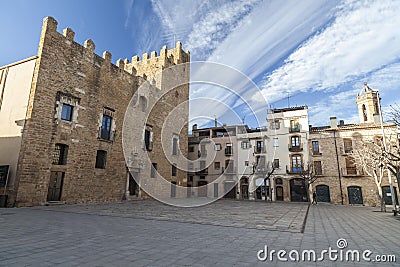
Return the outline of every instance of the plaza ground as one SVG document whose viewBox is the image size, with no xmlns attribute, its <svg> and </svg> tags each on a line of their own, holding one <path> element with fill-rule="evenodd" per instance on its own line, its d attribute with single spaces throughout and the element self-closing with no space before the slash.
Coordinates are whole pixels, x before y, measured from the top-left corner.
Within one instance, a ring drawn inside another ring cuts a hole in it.
<svg viewBox="0 0 400 267">
<path fill-rule="evenodd" d="M 400 220 L 389 213 L 380 213 L 377 208 L 354 206 L 342 206 L 323 204 L 308 207 L 306 203 L 274 203 L 222 200 L 202 207 L 192 208 L 180 208 L 165 205 L 155 201 L 133 201 L 120 203 L 90 204 L 24 208 L 0 209 L 0 266 L 199 266 L 382 266 L 399 266 L 400 256 Z M 269 250 L 314 250 L 318 253 L 324 249 L 337 249 L 337 239 L 346 239 L 347 249 L 363 251 L 368 250 L 372 251 L 371 259 L 377 255 L 395 255 L 397 262 L 383 263 L 360 261 L 361 262 L 329 261 L 327 256 L 323 262 L 278 262 L 275 257 L 273 261 L 259 261 L 256 254 L 267 245 Z"/>
</svg>

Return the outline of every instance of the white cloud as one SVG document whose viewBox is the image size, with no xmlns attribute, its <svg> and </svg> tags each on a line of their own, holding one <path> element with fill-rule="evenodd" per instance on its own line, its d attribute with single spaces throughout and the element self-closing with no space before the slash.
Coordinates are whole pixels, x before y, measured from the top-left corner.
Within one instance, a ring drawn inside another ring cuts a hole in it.
<svg viewBox="0 0 400 267">
<path fill-rule="evenodd" d="M 400 24 L 400 1 L 347 1 L 338 9 L 335 21 L 320 33 L 311 38 L 285 60 L 285 64 L 268 75 L 263 88 L 265 94 L 271 94 L 271 92 L 329 90 L 352 80 L 356 77 L 381 68 L 399 58 L 400 52 L 400 32 L 395 30 Z"/>
<path fill-rule="evenodd" d="M 329 116 L 335 116 L 354 122 L 358 121 L 355 106 L 355 96 L 364 81 L 393 96 L 398 83 L 400 68 L 400 33 L 397 29 L 400 24 L 400 2 L 384 0 L 380 1 L 345 1 L 337 7 L 338 1 L 283 1 L 273 0 L 246 3 L 240 0 L 231 3 L 227 1 L 182 1 L 170 0 L 162 1 L 152 0 L 153 8 L 161 20 L 165 33 L 164 38 L 171 43 L 173 39 L 182 40 L 185 48 L 191 50 L 192 59 L 202 59 L 211 53 L 207 60 L 225 64 L 241 71 L 253 79 L 269 73 L 261 84 L 263 96 L 270 102 L 286 97 L 286 91 L 295 96 L 298 92 L 321 92 L 309 108 L 312 124 L 329 124 Z M 226 91 L 212 90 L 198 87 L 190 93 L 192 98 L 204 97 L 214 99 L 223 99 L 224 103 L 240 109 L 242 104 L 235 96 L 227 96 Z M 262 95 L 247 91 L 244 85 L 240 92 L 257 112 L 265 112 L 268 107 L 260 106 Z M 226 109 L 211 104 L 190 107 L 195 114 L 221 115 Z M 233 83 L 240 82 L 233 79 Z"/>
</svg>

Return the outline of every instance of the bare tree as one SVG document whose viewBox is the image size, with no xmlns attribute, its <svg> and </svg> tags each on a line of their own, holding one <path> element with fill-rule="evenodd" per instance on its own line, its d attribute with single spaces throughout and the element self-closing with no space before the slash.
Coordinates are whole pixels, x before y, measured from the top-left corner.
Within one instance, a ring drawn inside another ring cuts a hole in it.
<svg viewBox="0 0 400 267">
<path fill-rule="evenodd" d="M 399 127 L 400 127 L 400 105 L 398 104 L 393 104 L 395 105 L 390 105 L 390 111 L 386 113 L 394 123 Z"/>
<path fill-rule="evenodd" d="M 309 163 L 308 162 L 307 167 L 304 171 L 301 172 L 301 176 L 304 180 L 306 186 L 308 186 L 315 182 L 318 178 L 318 171 L 315 170 L 315 166 L 311 163 Z"/>
<path fill-rule="evenodd" d="M 353 151 L 350 155 L 354 160 L 357 165 L 361 166 L 365 173 L 369 176 L 373 178 L 377 189 L 377 196 L 379 200 L 381 208 L 381 211 L 385 211 L 385 207 L 382 194 L 382 182 L 384 177 L 385 163 L 385 159 L 383 145 L 381 140 L 355 140 L 353 147 Z"/>
<path fill-rule="evenodd" d="M 307 189 L 309 195 L 309 199 L 311 199 L 312 194 L 311 185 L 313 183 L 318 179 L 319 171 L 315 168 L 314 164 L 313 164 L 309 162 L 307 165 L 307 168 L 303 170 L 300 174 L 300 175 L 304 181 L 305 186 Z"/>
</svg>

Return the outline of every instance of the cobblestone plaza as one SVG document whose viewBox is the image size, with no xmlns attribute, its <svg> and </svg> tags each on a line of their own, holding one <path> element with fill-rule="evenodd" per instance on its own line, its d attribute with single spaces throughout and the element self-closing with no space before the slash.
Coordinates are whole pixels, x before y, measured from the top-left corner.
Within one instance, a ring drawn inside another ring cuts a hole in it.
<svg viewBox="0 0 400 267">
<path fill-rule="evenodd" d="M 400 220 L 389 213 L 378 212 L 376 208 L 322 204 L 316 206 L 298 203 L 274 203 L 221 200 L 206 206 L 195 208 L 180 208 L 168 206 L 155 201 L 136 201 L 108 204 L 90 204 L 8 209 L 0 209 L 0 221 L 2 228 L 0 235 L 0 266 L 193 266 L 293 266 L 297 265 L 306 266 L 377 266 L 377 262 L 358 262 L 330 261 L 327 257 L 322 262 L 278 262 L 275 255 L 273 261 L 260 261 L 256 255 L 267 245 L 270 250 L 314 250 L 318 252 L 329 247 L 337 250 L 337 239 L 346 239 L 348 249 L 361 251 L 370 250 L 375 255 L 398 255 L 400 227 Z M 378 266 L 399 266 L 396 262 L 385 262 Z"/>
</svg>

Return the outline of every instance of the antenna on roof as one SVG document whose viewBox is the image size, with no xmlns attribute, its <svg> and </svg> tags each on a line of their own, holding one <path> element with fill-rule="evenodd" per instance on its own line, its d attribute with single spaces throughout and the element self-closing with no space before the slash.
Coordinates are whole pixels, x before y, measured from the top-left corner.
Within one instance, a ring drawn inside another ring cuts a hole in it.
<svg viewBox="0 0 400 267">
<path fill-rule="evenodd" d="M 290 106 L 290 93 L 291 92 L 287 91 L 287 97 L 288 105 L 288 109 Z"/>
</svg>

